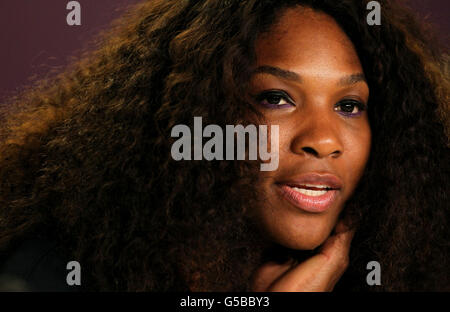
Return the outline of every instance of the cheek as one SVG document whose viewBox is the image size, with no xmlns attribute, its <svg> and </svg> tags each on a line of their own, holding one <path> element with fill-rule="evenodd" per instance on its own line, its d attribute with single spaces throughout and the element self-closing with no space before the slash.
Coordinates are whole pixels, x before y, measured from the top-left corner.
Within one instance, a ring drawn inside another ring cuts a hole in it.
<svg viewBox="0 0 450 312">
<path fill-rule="evenodd" d="M 371 143 L 371 132 L 368 124 L 363 127 L 350 131 L 344 136 L 345 142 L 345 151 L 343 161 L 345 167 L 343 171 L 346 175 L 347 185 L 350 187 L 348 191 L 353 191 L 360 179 L 363 173 L 370 155 Z"/>
<path fill-rule="evenodd" d="M 357 162 L 359 168 L 362 170 L 364 169 L 367 163 L 369 157 L 371 146 L 371 131 L 369 126 L 367 122 L 363 128 L 359 130 L 355 136 L 354 142 L 352 145 L 352 149 L 355 150 L 355 162 Z"/>
</svg>

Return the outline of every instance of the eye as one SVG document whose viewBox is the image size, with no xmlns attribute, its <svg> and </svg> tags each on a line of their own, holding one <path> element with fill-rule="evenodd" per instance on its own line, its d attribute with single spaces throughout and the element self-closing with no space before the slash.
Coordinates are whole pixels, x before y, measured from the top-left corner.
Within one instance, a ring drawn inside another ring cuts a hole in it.
<svg viewBox="0 0 450 312">
<path fill-rule="evenodd" d="M 270 91 L 265 91 L 255 97 L 257 102 L 261 105 L 268 108 L 282 108 L 291 106 L 295 105 L 292 103 L 294 102 L 291 98 L 286 92 L 279 90 L 268 90 Z"/>
<path fill-rule="evenodd" d="M 366 108 L 366 106 L 362 103 L 356 100 L 347 99 L 339 102 L 335 105 L 334 110 L 345 116 L 357 116 L 361 114 Z"/>
</svg>

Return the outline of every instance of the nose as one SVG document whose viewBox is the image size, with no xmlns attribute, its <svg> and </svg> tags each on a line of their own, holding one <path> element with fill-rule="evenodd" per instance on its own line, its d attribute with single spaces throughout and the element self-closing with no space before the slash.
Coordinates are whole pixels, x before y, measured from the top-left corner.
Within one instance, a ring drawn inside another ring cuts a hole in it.
<svg viewBox="0 0 450 312">
<path fill-rule="evenodd" d="M 303 155 L 308 155 L 317 158 L 322 158 L 329 157 L 336 158 L 343 154 L 344 148 L 340 136 L 341 134 L 338 125 L 338 121 L 326 117 L 324 114 L 316 113 L 301 117 L 298 122 L 299 128 L 292 140 L 291 147 L 292 152 Z"/>
</svg>

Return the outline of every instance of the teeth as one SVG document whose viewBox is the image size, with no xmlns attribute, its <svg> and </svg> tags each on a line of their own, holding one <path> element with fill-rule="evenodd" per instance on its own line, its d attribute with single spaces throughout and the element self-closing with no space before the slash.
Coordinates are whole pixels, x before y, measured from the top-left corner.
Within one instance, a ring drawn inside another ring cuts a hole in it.
<svg viewBox="0 0 450 312">
<path fill-rule="evenodd" d="M 318 188 L 328 188 L 328 186 L 326 185 L 321 185 L 307 184 L 303 184 L 304 186 Z"/>
<path fill-rule="evenodd" d="M 325 190 L 312 190 L 300 188 L 294 187 L 292 187 L 293 190 L 302 194 L 310 196 L 320 196 L 325 194 L 328 192 Z M 307 186 L 320 187 L 322 186 L 308 185 L 304 185 Z"/>
</svg>

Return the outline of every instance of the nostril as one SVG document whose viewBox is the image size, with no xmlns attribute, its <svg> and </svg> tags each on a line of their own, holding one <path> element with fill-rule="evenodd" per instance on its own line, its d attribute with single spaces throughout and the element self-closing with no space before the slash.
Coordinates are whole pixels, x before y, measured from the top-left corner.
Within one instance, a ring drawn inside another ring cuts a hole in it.
<svg viewBox="0 0 450 312">
<path fill-rule="evenodd" d="M 341 153 L 341 151 L 338 150 L 334 151 L 332 154 L 331 152 L 331 156 L 335 158 L 339 156 Z"/>
<path fill-rule="evenodd" d="M 334 151 L 334 152 L 329 155 L 334 158 L 338 158 L 341 154 L 342 152 L 339 150 L 338 150 Z"/>
<path fill-rule="evenodd" d="M 310 147 L 303 147 L 302 150 L 306 153 L 311 154 L 315 156 L 318 156 L 318 152 L 312 148 Z"/>
</svg>

